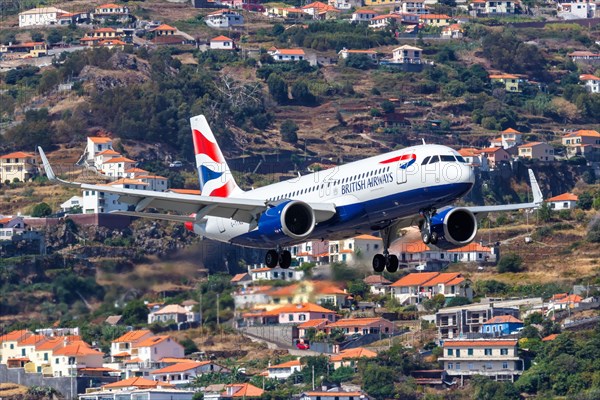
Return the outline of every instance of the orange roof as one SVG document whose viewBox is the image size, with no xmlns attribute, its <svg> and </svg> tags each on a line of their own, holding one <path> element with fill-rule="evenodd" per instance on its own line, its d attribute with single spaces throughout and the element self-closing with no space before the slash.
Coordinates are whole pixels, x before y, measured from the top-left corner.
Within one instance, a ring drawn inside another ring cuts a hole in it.
<svg viewBox="0 0 600 400">
<path fill-rule="evenodd" d="M 102 144 L 111 143 L 112 141 L 112 139 L 107 137 L 88 137 L 89 140 L 96 144 Z"/>
<path fill-rule="evenodd" d="M 125 171 L 127 173 L 148 173 L 148 171 L 146 170 L 140 169 L 142 168 L 132 167 L 134 168 L 130 168 Z"/>
<path fill-rule="evenodd" d="M 309 391 L 307 392 L 303 392 L 303 393 L 312 398 L 313 397 L 342 397 L 340 396 L 347 397 L 355 397 L 359 398 L 365 394 L 359 391 L 351 392 L 337 391 L 333 392 L 317 391 Z"/>
<path fill-rule="evenodd" d="M 305 53 L 303 49 L 277 49 L 276 52 L 282 55 L 305 55 Z"/>
<path fill-rule="evenodd" d="M 193 362 L 195 361 L 187 358 L 185 358 L 165 357 L 160 360 L 161 363 L 188 363 Z"/>
<path fill-rule="evenodd" d="M 597 77 L 593 75 L 589 74 L 583 74 L 581 75 L 580 76 L 580 80 L 587 80 L 600 81 L 600 78 Z"/>
<path fill-rule="evenodd" d="M 518 147 L 520 148 L 525 148 L 537 146 L 546 143 L 538 142 L 531 142 L 529 143 L 524 144 L 520 146 Z"/>
<path fill-rule="evenodd" d="M 109 33 L 116 32 L 116 30 L 112 28 L 108 28 L 109 27 L 105 28 L 100 28 L 93 30 L 93 32 L 98 33 Z"/>
<path fill-rule="evenodd" d="M 140 377 L 134 377 L 112 383 L 102 386 L 103 389 L 110 388 L 108 389 L 124 388 L 129 387 L 146 388 L 169 387 L 173 387 L 175 386 L 167 382 L 160 382 L 147 379 Z"/>
<path fill-rule="evenodd" d="M 354 239 L 367 240 L 381 241 L 383 239 L 372 235 L 365 234 L 361 235 L 354 237 Z"/>
<path fill-rule="evenodd" d="M 72 342 L 81 340 L 80 336 L 65 336 L 63 337 L 51 337 L 47 340 L 38 344 L 36 347 L 36 351 L 53 350 L 62 347 L 67 343 L 71 343 Z"/>
<path fill-rule="evenodd" d="M 312 303 L 302 303 L 304 304 L 292 305 L 288 305 L 277 308 L 266 312 L 262 315 L 269 316 L 277 316 L 283 313 L 303 313 L 307 312 L 318 313 L 335 314 L 335 311 L 330 310 L 316 304 Z"/>
<path fill-rule="evenodd" d="M 448 340 L 443 343 L 443 347 L 476 347 L 499 346 L 517 346 L 517 340 L 458 340 L 454 341 Z"/>
<path fill-rule="evenodd" d="M 578 196 L 572 193 L 565 193 L 551 198 L 546 201 L 550 202 L 569 201 L 576 201 L 578 200 Z"/>
<path fill-rule="evenodd" d="M 55 351 L 53 355 L 80 356 L 97 355 L 101 357 L 103 356 L 103 353 L 93 349 L 86 343 L 82 341 L 78 341 L 70 344 L 62 348 Z"/>
<path fill-rule="evenodd" d="M 225 387 L 230 388 L 235 392 L 230 397 L 239 397 L 243 398 L 252 397 L 261 397 L 265 391 L 249 383 L 245 383 L 243 384 L 230 384 Z"/>
<path fill-rule="evenodd" d="M 18 342 L 19 347 L 20 346 L 26 346 L 35 345 L 39 343 L 41 343 L 40 344 L 48 339 L 48 337 L 44 335 L 34 335 L 36 334 L 29 336 Z"/>
<path fill-rule="evenodd" d="M 432 286 L 440 284 L 447 284 L 447 283 L 460 277 L 460 273 L 438 273 L 440 274 L 434 277 L 430 280 L 423 284 L 423 286 Z"/>
<path fill-rule="evenodd" d="M 144 176 L 139 176 L 135 179 L 167 179 L 167 178 L 162 176 L 156 175 L 142 175 Z"/>
<path fill-rule="evenodd" d="M 290 361 L 268 367 L 268 369 L 288 368 L 290 368 L 296 366 L 301 366 L 301 364 L 300 360 L 294 360 Z"/>
<path fill-rule="evenodd" d="M 23 152 L 14 152 L 6 155 L 0 156 L 0 159 L 21 158 L 32 158 L 36 157 L 32 154 Z"/>
<path fill-rule="evenodd" d="M 448 250 L 448 252 L 475 252 L 479 251 L 486 252 L 490 252 L 492 248 L 483 246 L 481 244 L 476 242 L 473 242 L 468 245 L 455 249 Z"/>
<path fill-rule="evenodd" d="M 112 341 L 112 343 L 127 342 L 137 342 L 142 339 L 147 335 L 153 333 L 149 330 L 134 330 L 136 331 L 131 331 L 126 333 L 120 337 Z"/>
<path fill-rule="evenodd" d="M 547 341 L 551 341 L 555 340 L 558 336 L 560 334 L 552 334 L 547 336 L 543 338 L 542 337 L 542 341 L 546 342 Z"/>
<path fill-rule="evenodd" d="M 318 2 L 314 2 L 302 7 L 302 9 L 307 10 L 305 9 L 315 8 L 321 11 L 329 11 L 336 10 L 335 7 L 316 1 Z"/>
<path fill-rule="evenodd" d="M 102 155 L 115 155 L 120 156 L 121 154 L 116 151 L 112 149 L 109 149 L 105 150 L 96 154 L 97 156 Z"/>
<path fill-rule="evenodd" d="M 493 74 L 489 75 L 490 80 L 491 79 L 518 79 L 518 77 L 514 75 L 508 74 Z"/>
<path fill-rule="evenodd" d="M 120 8 L 122 7 L 118 5 L 113 3 L 109 3 L 98 6 L 97 8 Z"/>
<path fill-rule="evenodd" d="M 379 284 L 384 285 L 388 285 L 392 283 L 381 275 L 371 275 L 363 279 L 363 283 L 364 282 L 369 285 Z"/>
<path fill-rule="evenodd" d="M 176 31 L 177 29 L 169 25 L 165 24 L 162 24 L 157 27 L 151 30 L 152 31 Z"/>
<path fill-rule="evenodd" d="M 127 352 L 122 352 L 118 353 L 112 356 L 115 357 L 127 357 L 131 356 L 131 354 Z"/>
<path fill-rule="evenodd" d="M 126 178 L 121 178 L 108 184 L 108 186 L 120 185 L 125 184 L 129 184 L 147 186 L 148 184 L 144 182 L 138 180 Z"/>
<path fill-rule="evenodd" d="M 246 273 L 239 273 L 241 274 L 236 274 L 231 280 L 230 282 L 238 282 L 247 277 L 249 275 Z"/>
<path fill-rule="evenodd" d="M 117 157 L 113 158 L 102 163 L 105 164 L 122 162 L 129 162 L 134 163 L 135 161 L 125 157 Z"/>
<path fill-rule="evenodd" d="M 501 316 L 497 316 L 490 319 L 483 324 L 490 324 L 511 323 L 522 323 L 524 322 L 520 320 L 511 315 L 505 315 Z"/>
<path fill-rule="evenodd" d="M 421 14 L 419 17 L 422 19 L 450 19 L 451 17 L 447 15 L 443 14 Z"/>
<path fill-rule="evenodd" d="M 259 272 L 266 272 L 271 270 L 271 268 L 264 267 L 266 268 L 259 268 L 251 269 L 250 273 Z"/>
<path fill-rule="evenodd" d="M 201 191 L 200 190 L 190 189 L 180 189 L 172 188 L 168 190 L 174 193 L 185 194 L 196 195 L 200 195 L 201 193 Z"/>
<path fill-rule="evenodd" d="M 583 299 L 582 297 L 578 295 L 572 294 L 573 295 L 569 295 L 557 301 L 557 303 L 578 303 L 582 301 Z"/>
<path fill-rule="evenodd" d="M 135 347 L 151 347 L 157 344 L 161 343 L 170 339 L 170 336 L 166 335 L 163 335 L 159 336 L 155 336 L 145 339 L 138 343 L 137 343 Z"/>
<path fill-rule="evenodd" d="M 137 357 L 136 358 L 124 361 L 125 364 L 131 364 L 143 362 L 143 360 L 141 358 Z"/>
<path fill-rule="evenodd" d="M 222 35 L 216 37 L 211 39 L 211 42 L 218 42 L 233 41 L 232 39 Z"/>
<path fill-rule="evenodd" d="M 160 369 L 152 371 L 152 374 L 177 373 L 192 370 L 197 368 L 211 363 L 210 361 L 199 362 L 191 361 L 187 362 L 182 362 L 176 363 Z"/>
<path fill-rule="evenodd" d="M 512 128 L 508 128 L 501 132 L 503 133 L 507 133 L 520 134 L 520 132 Z"/>
<path fill-rule="evenodd" d="M 377 353 L 367 349 L 359 347 L 360 348 L 356 348 L 345 350 L 338 354 L 330 356 L 330 361 L 335 362 L 341 361 L 349 359 L 353 359 L 365 357 L 368 358 L 373 358 L 377 356 Z"/>
<path fill-rule="evenodd" d="M 464 157 L 464 156 L 471 157 L 475 156 L 479 154 L 480 150 L 475 148 L 462 148 L 458 150 L 458 152 L 459 154 Z"/>
<path fill-rule="evenodd" d="M 118 39 L 104 39 L 99 42 L 99 45 L 125 45 L 128 44 Z"/>
<path fill-rule="evenodd" d="M 388 322 L 382 318 L 348 318 L 346 319 L 341 319 L 336 322 L 330 324 L 329 327 L 333 328 L 336 327 L 361 326 L 365 326 L 370 325 L 374 323 L 379 323 L 383 321 Z"/>
<path fill-rule="evenodd" d="M 415 286 L 422 285 L 435 277 L 440 273 L 436 272 L 425 272 L 423 273 L 412 273 L 405 276 L 395 282 L 390 286 L 394 287 Z"/>
<path fill-rule="evenodd" d="M 306 321 L 299 325 L 298 324 L 298 328 L 305 328 L 303 329 L 310 328 L 315 328 L 319 327 L 324 324 L 326 324 L 330 321 L 326 319 L 315 319 L 307 321 Z"/>
<path fill-rule="evenodd" d="M 593 137 L 600 137 L 600 133 L 594 130 L 578 130 L 565 135 L 564 137 L 576 137 L 580 136 Z"/>
<path fill-rule="evenodd" d="M 487 148 L 479 150 L 481 154 L 482 153 L 487 153 L 485 154 L 491 153 L 495 153 L 504 149 L 501 147 L 489 147 L 491 148 Z"/>
<path fill-rule="evenodd" d="M 374 15 L 380 14 L 376 11 L 367 9 L 360 9 L 355 11 L 356 14 L 376 14 Z"/>
<path fill-rule="evenodd" d="M 1 336 L 0 337 L 0 343 L 10 341 L 18 341 L 22 340 L 33 334 L 30 331 L 26 330 L 16 330 L 18 331 L 13 331 L 8 333 Z"/>
</svg>

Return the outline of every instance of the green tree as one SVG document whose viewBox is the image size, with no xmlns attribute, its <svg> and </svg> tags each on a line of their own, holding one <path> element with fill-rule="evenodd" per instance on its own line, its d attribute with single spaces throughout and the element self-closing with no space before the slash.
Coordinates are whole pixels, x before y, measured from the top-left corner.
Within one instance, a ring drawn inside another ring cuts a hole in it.
<svg viewBox="0 0 600 400">
<path fill-rule="evenodd" d="M 286 83 L 279 75 L 272 73 L 267 80 L 267 84 L 271 95 L 278 103 L 282 104 L 288 102 L 288 87 Z"/>
<path fill-rule="evenodd" d="M 128 325 L 136 325 L 143 324 L 147 323 L 147 318 L 149 311 L 147 307 L 142 300 L 131 300 L 125 307 L 122 314 L 123 322 Z"/>
<path fill-rule="evenodd" d="M 57 29 L 53 29 L 48 33 L 47 40 L 50 45 L 53 45 L 61 41 L 63 36 L 59 30 Z"/>
<path fill-rule="evenodd" d="M 381 104 L 381 108 L 384 113 L 386 114 L 390 114 L 395 112 L 395 106 L 392 102 L 388 100 L 384 100 Z"/>
<path fill-rule="evenodd" d="M 314 105 L 316 102 L 316 98 L 310 91 L 306 82 L 302 80 L 299 80 L 294 83 L 291 90 L 292 96 L 294 100 L 297 104 L 304 105 Z"/>
<path fill-rule="evenodd" d="M 537 211 L 539 220 L 543 222 L 549 222 L 552 217 L 552 209 L 549 203 L 547 202 L 543 202 L 541 206 L 539 207 Z"/>
<path fill-rule="evenodd" d="M 348 292 L 355 296 L 355 297 L 359 297 L 363 299 L 368 295 L 370 289 L 368 285 L 361 279 L 357 279 L 349 283 L 348 288 Z"/>
<path fill-rule="evenodd" d="M 522 269 L 522 258 L 518 255 L 514 253 L 509 253 L 501 257 L 498 263 L 497 268 L 499 273 L 513 272 L 520 272 Z"/>
<path fill-rule="evenodd" d="M 340 383 L 345 382 L 352 380 L 353 377 L 355 373 L 354 368 L 350 367 L 341 367 L 339 368 L 338 368 L 330 375 L 329 380 L 331 382 L 339 385 Z"/>
<path fill-rule="evenodd" d="M 289 120 L 285 120 L 281 125 L 280 130 L 281 135 L 283 140 L 290 143 L 297 143 L 298 139 L 297 133 L 299 128 L 293 121 Z"/>
<path fill-rule="evenodd" d="M 578 197 L 577 204 L 576 202 L 577 208 L 578 208 L 582 210 L 588 210 L 592 207 L 593 201 L 593 196 L 588 192 L 582 192 Z"/>
<path fill-rule="evenodd" d="M 344 64 L 348 67 L 363 70 L 367 70 L 376 67 L 376 63 L 374 62 L 372 58 L 365 54 L 349 54 L 349 56 L 345 59 Z"/>
<path fill-rule="evenodd" d="M 42 32 L 36 31 L 32 33 L 31 36 L 33 42 L 40 42 L 44 40 L 44 37 Z"/>
<path fill-rule="evenodd" d="M 37 204 L 33 207 L 31 212 L 31 216 L 36 218 L 45 217 L 52 214 L 52 209 L 47 203 L 43 202 Z"/>
<path fill-rule="evenodd" d="M 395 394 L 394 380 L 398 374 L 392 368 L 378 365 L 369 362 L 364 369 L 359 375 L 362 376 L 363 383 L 362 387 L 368 394 L 378 400 L 383 400 L 391 397 Z"/>
<path fill-rule="evenodd" d="M 588 227 L 588 229 L 586 237 L 587 241 L 591 242 L 592 243 L 600 243 L 600 217 L 596 216 L 590 223 Z"/>
</svg>

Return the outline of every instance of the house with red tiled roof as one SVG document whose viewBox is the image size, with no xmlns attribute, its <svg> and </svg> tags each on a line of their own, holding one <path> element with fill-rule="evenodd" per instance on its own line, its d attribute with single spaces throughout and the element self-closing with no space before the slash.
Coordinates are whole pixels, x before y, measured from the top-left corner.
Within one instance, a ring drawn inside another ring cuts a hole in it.
<svg viewBox="0 0 600 400">
<path fill-rule="evenodd" d="M 231 284 L 235 285 L 242 286 L 247 289 L 247 286 L 253 282 L 252 278 L 251 277 L 248 273 L 240 273 L 235 275 L 234 276 L 231 280 L 230 279 Z"/>
<path fill-rule="evenodd" d="M 244 23 L 244 19 L 243 15 L 235 11 L 228 9 L 223 9 L 211 13 L 205 16 L 205 21 L 208 26 L 214 28 L 227 28 L 237 26 L 242 26 Z"/>
<path fill-rule="evenodd" d="M 234 50 L 236 49 L 236 45 L 233 39 L 230 38 L 222 35 L 215 37 L 210 40 L 210 49 L 229 50 Z"/>
<path fill-rule="evenodd" d="M 265 321 L 274 321 L 280 324 L 298 324 L 315 319 L 326 319 L 330 321 L 335 321 L 338 317 L 336 312 L 313 303 L 302 303 L 300 304 L 292 304 L 276 308 L 272 310 L 263 312 L 262 315 Z"/>
<path fill-rule="evenodd" d="M 125 178 L 125 171 L 135 166 L 136 161 L 122 156 L 115 156 L 103 162 L 102 166 L 102 170 L 106 176 L 113 178 Z"/>
<path fill-rule="evenodd" d="M 550 204 L 550 208 L 554 210 L 571 209 L 575 208 L 578 200 L 578 196 L 572 193 L 563 193 L 563 194 L 556 196 L 550 198 L 545 201 Z"/>
<path fill-rule="evenodd" d="M 320 304 L 329 303 L 336 307 L 341 307 L 345 302 L 349 294 L 336 283 L 329 281 L 309 281 L 305 280 L 295 284 L 278 288 L 274 288 L 268 293 L 271 298 L 271 303 L 268 309 L 272 309 L 275 306 L 312 302 L 316 302 Z"/>
<path fill-rule="evenodd" d="M 489 78 L 493 86 L 495 84 L 503 86 L 507 92 L 519 93 L 522 91 L 522 87 L 523 79 L 517 75 L 500 73 L 489 74 Z"/>
<path fill-rule="evenodd" d="M 317 1 L 306 5 L 302 7 L 303 12 L 311 16 L 315 19 L 321 20 L 328 19 L 336 17 L 340 10 L 337 9 L 332 5 L 327 4 Z M 344 0 L 337 0 L 342 1 Z"/>
<path fill-rule="evenodd" d="M 32 332 L 25 330 L 17 330 L 5 334 L 0 336 L 0 363 L 6 364 L 6 360 L 10 358 L 20 357 L 22 353 L 17 344 L 32 335 Z"/>
<path fill-rule="evenodd" d="M 351 21 L 354 22 L 364 22 L 368 23 L 372 20 L 371 19 L 379 15 L 377 11 L 369 9 L 358 9 L 352 14 Z"/>
<path fill-rule="evenodd" d="M 455 23 L 444 27 L 442 30 L 441 37 L 448 39 L 457 39 L 462 38 L 464 34 L 464 30 L 461 24 Z"/>
<path fill-rule="evenodd" d="M 520 158 L 533 160 L 546 161 L 554 161 L 554 147 L 546 143 L 540 142 L 531 142 L 518 146 L 518 155 Z"/>
<path fill-rule="evenodd" d="M 248 272 L 253 282 L 262 281 L 299 281 L 304 279 L 304 271 L 296 269 L 295 267 L 285 269 L 278 266 L 271 268 L 266 267 L 264 264 L 255 264 L 253 265 L 247 265 Z"/>
<path fill-rule="evenodd" d="M 289 250 L 293 258 L 301 265 L 306 262 L 313 262 L 319 265 L 319 264 L 328 263 L 328 258 L 329 242 L 325 240 L 313 240 L 289 247 Z"/>
<path fill-rule="evenodd" d="M 501 147 L 507 149 L 512 147 L 517 146 L 523 143 L 523 134 L 520 132 L 512 128 L 508 128 L 501 132 L 500 137 L 493 139 L 490 144 L 490 147 Z"/>
<path fill-rule="evenodd" d="M 547 336 L 541 339 L 543 340 L 541 341 L 546 342 L 553 341 L 560 335 L 558 334 L 552 334 Z"/>
<path fill-rule="evenodd" d="M 511 158 L 509 153 L 505 149 L 498 147 L 492 147 L 488 148 L 482 149 L 481 148 L 480 153 L 484 157 L 486 157 L 490 169 L 494 169 L 497 166 L 502 163 L 508 163 Z"/>
<path fill-rule="evenodd" d="M 130 388 L 143 389 L 170 388 L 174 388 L 175 386 L 168 382 L 160 382 L 148 379 L 141 377 L 133 377 L 108 384 L 102 385 L 102 390 L 109 391 L 119 391 Z"/>
<path fill-rule="evenodd" d="M 272 56 L 275 61 L 286 62 L 292 62 L 305 60 L 306 55 L 303 49 L 298 48 L 292 49 L 281 49 L 274 48 L 267 50 L 268 54 Z"/>
<path fill-rule="evenodd" d="M 198 312 L 194 312 L 193 307 L 187 307 L 177 304 L 170 304 L 153 311 L 148 314 L 148 324 L 157 323 L 171 323 L 179 325 L 184 322 L 192 323 L 199 322 L 200 316 Z"/>
<path fill-rule="evenodd" d="M 462 156 L 466 163 L 476 168 L 478 168 L 482 171 L 489 171 L 489 167 L 487 157 L 481 153 L 479 149 L 475 148 L 462 148 L 456 151 Z"/>
<path fill-rule="evenodd" d="M 495 336 L 500 336 L 512 334 L 517 334 L 524 326 L 524 322 L 511 315 L 505 315 L 503 316 L 497 316 L 490 319 L 483 324 L 482 329 L 482 333 Z"/>
<path fill-rule="evenodd" d="M 370 275 L 362 280 L 370 287 L 370 293 L 378 295 L 386 295 L 392 282 L 388 280 L 381 275 Z"/>
<path fill-rule="evenodd" d="M 92 16 L 93 21 L 99 23 L 104 23 L 108 21 L 112 21 L 124 23 L 130 21 L 130 9 L 126 6 L 113 3 L 107 3 L 95 7 L 94 12 Z"/>
<path fill-rule="evenodd" d="M 362 6 L 362 0 L 328 0 L 328 4 L 338 10 L 343 10 L 347 11 L 349 10 L 358 8 Z"/>
<path fill-rule="evenodd" d="M 184 347 L 168 335 L 159 335 L 157 336 L 152 336 L 133 345 L 138 351 L 137 357 L 143 361 L 141 362 L 152 363 L 157 362 L 166 357 L 179 358 L 184 358 Z"/>
<path fill-rule="evenodd" d="M 334 369 L 337 369 L 341 367 L 349 367 L 353 368 L 357 371 L 357 365 L 358 361 L 362 358 L 373 358 L 377 357 L 377 353 L 368 349 L 361 347 L 349 349 L 344 350 L 337 354 L 331 355 L 329 360 L 333 365 Z"/>
<path fill-rule="evenodd" d="M 38 172 L 35 155 L 24 152 L 15 152 L 1 155 L 0 156 L 0 182 L 4 183 L 4 182 L 8 181 L 12 182 L 16 181 L 21 182 L 26 182 L 37 176 Z"/>
<path fill-rule="evenodd" d="M 53 351 L 52 358 L 52 369 L 54 377 L 69 376 L 78 376 L 78 369 L 85 368 L 99 368 L 103 366 L 103 360 L 104 354 L 101 352 L 92 348 L 86 343 L 82 341 L 75 341 L 57 350 Z"/>
<path fill-rule="evenodd" d="M 458 273 L 422 272 L 424 273 L 412 273 L 405 276 L 395 282 L 390 286 L 391 294 L 402 304 L 417 304 L 438 294 L 442 294 L 446 297 L 463 297 L 472 298 L 473 293 L 467 281 Z"/>
<path fill-rule="evenodd" d="M 249 383 L 245 383 L 243 384 L 215 384 L 207 386 L 204 392 L 204 399 L 207 400 L 230 399 L 249 399 L 260 398 L 264 393 L 265 391 Z"/>
<path fill-rule="evenodd" d="M 582 74 L 579 78 L 581 82 L 583 82 L 587 91 L 590 93 L 600 93 L 600 78 L 594 75 L 586 74 Z"/>
<path fill-rule="evenodd" d="M 229 369 L 220 366 L 211 361 L 203 361 L 201 362 L 189 360 L 188 362 L 179 362 L 151 371 L 150 374 L 153 380 L 160 382 L 167 382 L 177 386 L 183 386 L 191 383 L 193 379 L 204 374 L 213 373 L 230 373 Z"/>
<path fill-rule="evenodd" d="M 302 392 L 298 398 L 300 400 L 355 400 L 362 399 L 366 400 L 371 399 L 365 392 L 361 391 L 347 391 L 341 390 L 339 388 L 329 391 L 322 391 L 315 390 Z"/>
<path fill-rule="evenodd" d="M 138 351 L 137 344 L 155 335 L 149 330 L 134 330 L 126 333 L 111 342 L 111 356 L 114 360 L 115 358 L 122 360 L 132 358 L 138 356 Z"/>
<path fill-rule="evenodd" d="M 448 26 L 450 23 L 451 17 L 447 15 L 443 14 L 420 14 L 419 17 L 420 22 L 426 25 L 430 26 L 439 27 Z"/>
<path fill-rule="evenodd" d="M 275 379 L 284 380 L 286 379 L 296 372 L 300 372 L 302 369 L 302 365 L 299 359 L 297 359 L 273 365 L 269 365 L 266 371 L 266 375 L 268 378 Z"/>
<path fill-rule="evenodd" d="M 562 144 L 566 147 L 567 155 L 569 158 L 577 156 L 582 156 L 591 161 L 595 161 L 600 160 L 600 133 L 594 130 L 578 130 L 565 134 L 562 138 Z"/>
<path fill-rule="evenodd" d="M 523 373 L 524 367 L 523 359 L 518 358 L 517 339 L 476 339 L 474 340 L 447 340 L 443 342 L 443 356 L 438 358 L 449 377 L 454 377 L 458 379 L 461 386 L 474 375 L 482 375 L 498 381 L 514 381 Z"/>
<path fill-rule="evenodd" d="M 570 309 L 577 308 L 583 300 L 581 296 L 574 294 L 569 294 L 565 293 L 560 295 L 561 296 L 556 295 L 551 299 L 548 305 L 548 313 L 558 310 L 565 310 Z"/>
</svg>

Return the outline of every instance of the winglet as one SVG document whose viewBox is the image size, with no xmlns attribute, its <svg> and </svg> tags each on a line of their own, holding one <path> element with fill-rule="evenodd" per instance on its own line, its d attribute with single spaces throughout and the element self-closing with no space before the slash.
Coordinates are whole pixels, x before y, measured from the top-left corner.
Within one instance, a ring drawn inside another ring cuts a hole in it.
<svg viewBox="0 0 600 400">
<path fill-rule="evenodd" d="M 533 203 L 538 206 L 542 205 L 543 200 L 543 196 L 539 186 L 536 178 L 532 170 L 530 169 L 528 170 L 530 181 L 530 182 L 533 194 Z"/>
<path fill-rule="evenodd" d="M 57 180 L 53 170 L 41 146 L 38 146 L 38 150 L 40 155 L 47 178 L 51 181 L 55 181 Z"/>
<path fill-rule="evenodd" d="M 67 181 L 57 178 L 53 170 L 51 165 L 46 156 L 42 148 L 38 145 L 38 149 L 47 178 L 51 181 L 59 183 L 66 186 L 75 187 L 81 187 L 81 183 Z"/>
</svg>

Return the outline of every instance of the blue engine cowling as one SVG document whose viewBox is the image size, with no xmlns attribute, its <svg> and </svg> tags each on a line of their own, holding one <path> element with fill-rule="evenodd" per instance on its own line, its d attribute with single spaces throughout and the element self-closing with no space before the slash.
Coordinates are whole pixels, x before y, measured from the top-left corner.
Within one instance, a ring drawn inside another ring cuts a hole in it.
<svg viewBox="0 0 600 400">
<path fill-rule="evenodd" d="M 476 235 L 478 226 L 476 216 L 469 210 L 461 207 L 446 209 L 434 215 L 431 222 L 432 226 L 432 233 L 436 233 L 438 238 L 435 246 L 447 250 L 461 247 L 467 245 L 473 241 Z"/>
<path fill-rule="evenodd" d="M 316 222 L 314 211 L 307 203 L 301 201 L 291 200 L 277 205 L 268 209 L 259 217 L 258 226 L 258 230 L 261 236 L 275 241 L 283 234 L 293 239 L 297 240 L 306 238 L 314 229 Z"/>
</svg>

